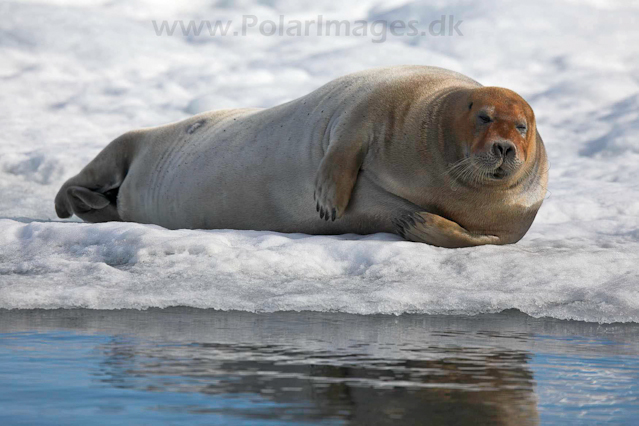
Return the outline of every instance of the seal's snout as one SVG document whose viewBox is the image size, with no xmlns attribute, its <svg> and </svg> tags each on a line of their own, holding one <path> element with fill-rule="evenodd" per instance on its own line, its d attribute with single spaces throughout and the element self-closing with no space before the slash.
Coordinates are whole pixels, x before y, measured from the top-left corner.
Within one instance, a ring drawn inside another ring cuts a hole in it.
<svg viewBox="0 0 639 426">
<path fill-rule="evenodd" d="M 493 158 L 490 160 L 485 162 L 485 166 L 491 170 L 489 176 L 494 179 L 503 179 L 513 174 L 520 167 L 521 162 L 518 158 L 518 149 L 516 144 L 510 140 L 502 139 L 497 139 L 489 145 L 488 155 Z"/>
<path fill-rule="evenodd" d="M 493 143 L 492 148 L 492 152 L 496 157 L 501 159 L 505 162 L 510 158 L 516 156 L 516 147 L 511 141 L 500 140 Z"/>
</svg>

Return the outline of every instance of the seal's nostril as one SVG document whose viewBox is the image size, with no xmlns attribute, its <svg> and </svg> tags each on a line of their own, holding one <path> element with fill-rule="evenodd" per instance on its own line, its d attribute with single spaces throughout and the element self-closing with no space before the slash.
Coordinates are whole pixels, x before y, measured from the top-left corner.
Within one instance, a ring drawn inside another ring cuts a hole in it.
<svg viewBox="0 0 639 426">
<path fill-rule="evenodd" d="M 496 156 L 505 158 L 512 153 L 515 153 L 515 149 L 514 145 L 510 142 L 504 141 L 495 142 L 492 147 L 493 152 Z"/>
</svg>

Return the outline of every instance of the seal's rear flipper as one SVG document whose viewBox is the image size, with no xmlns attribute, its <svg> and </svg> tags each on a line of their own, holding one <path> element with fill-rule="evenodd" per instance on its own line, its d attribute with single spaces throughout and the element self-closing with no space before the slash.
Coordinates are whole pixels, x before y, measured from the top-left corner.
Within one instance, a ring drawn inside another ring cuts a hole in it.
<svg viewBox="0 0 639 426">
<path fill-rule="evenodd" d="M 60 189 L 55 199 L 55 207 L 57 215 L 61 218 L 67 218 L 74 214 L 88 222 L 121 221 L 117 207 L 118 190 L 125 178 L 136 148 L 139 137 L 139 132 L 129 132 L 114 140 L 104 149 L 77 175 L 69 179 Z"/>
<path fill-rule="evenodd" d="M 109 199 L 107 195 L 96 192 L 83 187 L 75 186 L 66 187 L 64 202 L 60 204 L 56 204 L 56 210 L 59 217 L 68 217 L 75 214 L 82 219 L 89 222 L 95 222 L 117 221 L 121 220 L 117 211 L 116 203 Z"/>
<path fill-rule="evenodd" d="M 77 186 L 71 186 L 66 189 L 67 196 L 71 202 L 74 213 L 80 213 L 95 209 L 96 210 L 100 210 L 108 206 L 110 202 L 108 198 L 100 193 L 91 191 L 85 188 Z"/>
</svg>

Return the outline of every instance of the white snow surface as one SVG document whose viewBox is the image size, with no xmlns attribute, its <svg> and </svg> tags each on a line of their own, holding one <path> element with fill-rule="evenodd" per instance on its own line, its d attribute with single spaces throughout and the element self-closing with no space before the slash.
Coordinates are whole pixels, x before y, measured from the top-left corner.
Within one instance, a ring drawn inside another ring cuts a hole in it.
<svg viewBox="0 0 639 426">
<path fill-rule="evenodd" d="M 473 314 L 516 308 L 530 315 L 600 322 L 639 322 L 639 18 L 639 4 L 630 2 L 544 0 L 529 2 L 455 0 L 412 3 L 401 0 L 352 2 L 316 0 L 153 2 L 149 0 L 0 1 L 0 291 L 0 308 L 140 308 L 181 305 L 228 310 L 267 311 L 290 310 L 337 311 L 364 314 L 436 313 Z M 90 161 L 108 142 L 127 130 L 172 122 L 209 109 L 272 106 L 300 96 L 341 75 L 371 67 L 418 63 L 457 70 L 487 85 L 505 86 L 520 93 L 533 106 L 551 161 L 549 193 L 528 235 L 516 245 L 449 250 L 404 241 L 390 234 L 327 236 L 227 230 L 167 230 L 157 226 L 128 223 L 85 224 L 57 219 L 52 201 L 60 185 Z M 373 37 L 263 36 L 252 30 L 248 36 L 156 36 L 151 20 L 233 20 L 235 29 L 245 13 L 261 20 L 315 19 L 420 20 L 423 29 L 442 15 L 454 15 L 464 36 L 440 37 L 395 37 L 389 34 L 386 43 L 372 43 Z"/>
</svg>

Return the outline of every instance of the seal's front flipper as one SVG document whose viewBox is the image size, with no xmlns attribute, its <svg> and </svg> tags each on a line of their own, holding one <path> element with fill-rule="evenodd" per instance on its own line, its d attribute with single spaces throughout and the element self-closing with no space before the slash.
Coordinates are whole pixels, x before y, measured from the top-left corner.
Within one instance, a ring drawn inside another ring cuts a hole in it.
<svg viewBox="0 0 639 426">
<path fill-rule="evenodd" d="M 321 163 L 316 176 L 314 198 L 316 209 L 319 213 L 321 218 L 327 220 L 334 220 L 343 216 L 350 199 L 361 166 L 365 155 L 363 144 L 354 140 L 346 140 L 332 141 Z"/>
<path fill-rule="evenodd" d="M 398 219 L 393 220 L 399 234 L 404 238 L 410 241 L 421 242 L 441 247 L 450 248 L 456 248 L 467 247 L 490 244 L 500 244 L 499 237 L 492 235 L 478 235 L 472 234 L 456 223 L 437 215 L 425 212 L 418 212 L 405 215 Z"/>
</svg>

